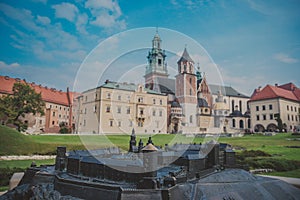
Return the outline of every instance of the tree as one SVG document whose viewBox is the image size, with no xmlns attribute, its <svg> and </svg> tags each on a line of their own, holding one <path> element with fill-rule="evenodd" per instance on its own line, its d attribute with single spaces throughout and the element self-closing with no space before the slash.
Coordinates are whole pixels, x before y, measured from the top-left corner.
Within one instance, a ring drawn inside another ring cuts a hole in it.
<svg viewBox="0 0 300 200">
<path fill-rule="evenodd" d="M 34 115 L 38 114 L 44 115 L 44 108 L 45 104 L 41 97 L 41 93 L 36 93 L 34 89 L 27 85 L 29 84 L 16 82 L 14 85 L 12 90 L 13 94 L 11 95 L 4 96 L 0 98 L 0 116 L 3 121 L 7 124 L 12 124 L 16 126 L 18 131 L 24 131 L 27 129 L 27 125 L 22 119 L 27 114 L 31 113 Z"/>
<path fill-rule="evenodd" d="M 277 126 L 280 132 L 282 132 L 283 126 L 281 118 L 280 119 L 280 115 L 281 114 L 278 113 L 274 114 L 275 119 L 277 122 Z"/>
</svg>

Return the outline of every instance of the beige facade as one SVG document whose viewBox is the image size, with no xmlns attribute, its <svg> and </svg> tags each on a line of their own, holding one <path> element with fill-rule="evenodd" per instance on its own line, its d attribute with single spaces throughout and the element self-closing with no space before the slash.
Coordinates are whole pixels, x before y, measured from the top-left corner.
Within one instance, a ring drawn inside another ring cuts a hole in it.
<svg viewBox="0 0 300 200">
<path fill-rule="evenodd" d="M 132 129 L 134 129 L 136 133 L 150 134 L 157 133 L 167 133 L 167 96 L 163 95 L 151 90 L 145 88 L 141 85 L 136 85 L 123 83 L 107 82 L 102 86 L 82 93 L 79 99 L 77 131 L 79 133 L 99 133 L 112 134 L 131 133 Z"/>
<path fill-rule="evenodd" d="M 283 128 L 287 131 L 293 131 L 294 128 L 300 124 L 299 120 L 300 106 L 299 102 L 293 101 L 287 99 L 279 98 L 272 99 L 268 99 L 257 101 L 250 101 L 249 103 L 251 115 L 251 119 L 252 121 L 251 126 L 253 130 L 258 132 L 265 131 L 273 131 L 277 129 L 277 123 L 276 119 L 275 114 L 279 114 L 283 124 Z"/>
<path fill-rule="evenodd" d="M 74 121 L 75 117 L 73 114 L 72 110 L 74 103 L 74 99 L 75 93 L 71 92 L 67 89 L 66 92 L 53 88 L 49 88 L 45 86 L 39 85 L 33 82 L 31 83 L 27 82 L 18 78 L 13 78 L 6 76 L 0 76 L 0 96 L 13 94 L 12 90 L 15 83 L 20 83 L 29 85 L 35 92 L 40 93 L 43 101 L 45 102 L 44 115 L 42 116 L 39 114 L 34 115 L 32 114 L 26 114 L 22 120 L 28 125 L 26 132 L 31 134 L 34 133 L 58 133 L 60 130 L 60 124 L 62 123 L 72 131 L 73 127 L 75 126 Z M 0 121 L 4 121 L 1 118 Z"/>
</svg>

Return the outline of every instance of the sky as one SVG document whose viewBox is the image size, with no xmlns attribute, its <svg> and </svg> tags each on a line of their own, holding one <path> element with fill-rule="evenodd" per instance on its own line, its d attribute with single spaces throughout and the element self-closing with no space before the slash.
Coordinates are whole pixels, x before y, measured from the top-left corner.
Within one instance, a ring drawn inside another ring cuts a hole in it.
<svg viewBox="0 0 300 200">
<path fill-rule="evenodd" d="M 296 0 L 267 0 L 263 1 L 253 0 L 157 0 L 149 1 L 127 0 L 79 0 L 69 1 L 29 0 L 25 1 L 13 0 L 0 0 L 0 75 L 23 79 L 50 87 L 64 90 L 68 87 L 74 90 L 84 90 L 101 83 L 105 79 L 126 81 L 126 77 L 135 77 L 135 82 L 141 81 L 147 62 L 147 53 L 151 46 L 151 42 L 157 30 L 162 40 L 163 49 L 167 51 L 169 70 L 176 69 L 176 60 L 186 46 L 195 63 L 199 63 L 201 71 L 207 74 L 209 83 L 215 83 L 214 76 L 220 76 L 225 85 L 232 86 L 243 94 L 251 95 L 254 89 L 260 86 L 279 84 L 291 82 L 300 87 L 299 65 L 300 59 L 300 2 Z"/>
</svg>

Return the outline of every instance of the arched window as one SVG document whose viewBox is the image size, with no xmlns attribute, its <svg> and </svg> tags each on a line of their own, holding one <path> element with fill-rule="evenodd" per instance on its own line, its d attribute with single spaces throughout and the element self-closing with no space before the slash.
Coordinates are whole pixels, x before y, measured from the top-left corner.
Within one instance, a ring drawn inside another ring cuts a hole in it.
<svg viewBox="0 0 300 200">
<path fill-rule="evenodd" d="M 193 123 L 193 117 L 194 116 L 190 115 L 190 123 Z"/>
<path fill-rule="evenodd" d="M 234 100 L 232 100 L 232 106 L 231 104 L 232 108 L 232 112 L 234 112 L 235 104 L 234 105 Z"/>
<path fill-rule="evenodd" d="M 240 120 L 239 125 L 240 129 L 243 129 L 244 127 L 244 121 L 242 120 Z"/>
<path fill-rule="evenodd" d="M 235 128 L 235 119 L 232 119 L 232 127 Z"/>
</svg>

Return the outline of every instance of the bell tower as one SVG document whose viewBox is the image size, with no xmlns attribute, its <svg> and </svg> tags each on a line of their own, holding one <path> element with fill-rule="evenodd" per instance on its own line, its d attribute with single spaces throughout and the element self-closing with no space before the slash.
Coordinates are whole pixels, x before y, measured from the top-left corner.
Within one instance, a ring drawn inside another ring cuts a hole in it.
<svg viewBox="0 0 300 200">
<path fill-rule="evenodd" d="M 186 48 L 185 48 L 183 53 L 181 57 L 178 61 L 177 63 L 178 67 L 178 73 L 176 76 L 176 96 L 179 102 L 182 107 L 183 114 L 185 117 L 184 121 L 185 125 L 191 127 L 195 127 L 197 123 L 196 124 L 197 100 L 197 89 L 196 85 L 197 81 L 197 77 L 195 73 L 194 64 L 194 62 L 190 56 Z"/>
<path fill-rule="evenodd" d="M 152 48 L 149 52 L 147 57 L 148 61 L 148 63 L 146 67 L 145 78 L 145 84 L 149 86 L 149 84 L 153 86 L 156 82 L 156 78 L 160 77 L 163 78 L 167 78 L 168 76 L 167 65 L 165 60 L 166 58 L 165 50 L 162 50 L 162 45 L 161 47 L 162 40 L 161 40 L 157 30 L 156 33 L 152 41 Z"/>
</svg>

